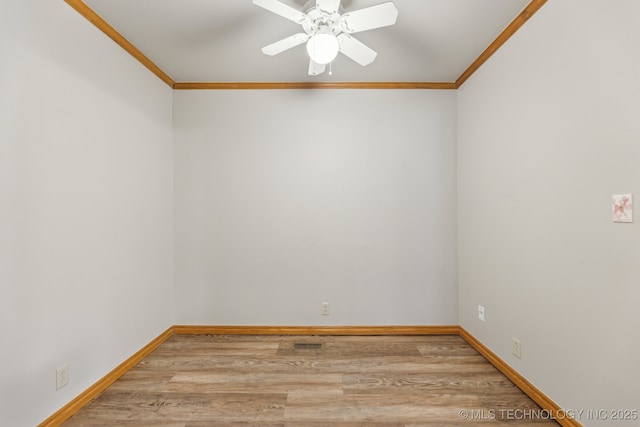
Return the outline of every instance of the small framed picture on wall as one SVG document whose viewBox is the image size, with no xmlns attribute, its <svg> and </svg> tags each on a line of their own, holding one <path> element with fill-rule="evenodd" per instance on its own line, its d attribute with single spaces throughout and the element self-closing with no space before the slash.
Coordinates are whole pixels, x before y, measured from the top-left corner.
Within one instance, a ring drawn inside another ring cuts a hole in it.
<svg viewBox="0 0 640 427">
<path fill-rule="evenodd" d="M 612 196 L 613 202 L 613 222 L 622 223 L 629 223 L 633 222 L 633 213 L 632 194 L 621 194 Z"/>
</svg>

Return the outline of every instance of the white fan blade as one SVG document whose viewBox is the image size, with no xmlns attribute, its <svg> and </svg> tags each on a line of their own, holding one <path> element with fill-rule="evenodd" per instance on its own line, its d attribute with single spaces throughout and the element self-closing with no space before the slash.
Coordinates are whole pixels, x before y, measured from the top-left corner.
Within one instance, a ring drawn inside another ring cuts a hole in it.
<svg viewBox="0 0 640 427">
<path fill-rule="evenodd" d="M 318 75 L 324 73 L 326 66 L 325 64 L 319 64 L 315 62 L 312 60 L 310 60 L 308 74 L 313 76 Z"/>
<path fill-rule="evenodd" d="M 308 35 L 304 33 L 298 33 L 291 36 L 271 44 L 262 48 L 262 52 L 267 55 L 273 56 L 287 50 L 304 43 L 309 39 Z"/>
<path fill-rule="evenodd" d="M 307 18 L 306 14 L 300 11 L 277 0 L 253 0 L 254 4 L 283 17 L 299 24 L 302 24 Z"/>
<path fill-rule="evenodd" d="M 339 11 L 341 0 L 316 0 L 316 7 L 322 11 L 329 13 L 327 14 L 332 14 Z"/>
<path fill-rule="evenodd" d="M 385 3 L 343 14 L 340 20 L 340 25 L 343 32 L 348 33 L 354 33 L 392 25 L 396 23 L 398 12 L 396 8 L 392 2 Z"/>
<path fill-rule="evenodd" d="M 342 34 L 338 35 L 338 40 L 340 48 L 340 52 L 354 61 L 363 66 L 368 65 L 374 61 L 377 55 L 377 53 L 364 44 L 348 34 Z"/>
</svg>

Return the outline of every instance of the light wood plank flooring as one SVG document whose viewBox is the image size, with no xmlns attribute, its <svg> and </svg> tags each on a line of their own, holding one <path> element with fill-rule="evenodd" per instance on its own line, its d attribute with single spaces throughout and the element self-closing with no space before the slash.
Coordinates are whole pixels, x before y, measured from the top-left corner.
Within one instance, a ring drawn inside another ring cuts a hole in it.
<svg viewBox="0 0 640 427">
<path fill-rule="evenodd" d="M 550 420 L 531 419 L 538 407 L 459 336 L 254 336 L 174 335 L 65 423 L 65 427 L 119 426 L 190 427 L 294 427 L 346 426 L 397 427 L 501 426 L 538 427 L 558 425 Z M 294 343 L 322 343 L 322 349 L 295 348 Z M 470 419 L 460 416 L 463 409 Z"/>
</svg>

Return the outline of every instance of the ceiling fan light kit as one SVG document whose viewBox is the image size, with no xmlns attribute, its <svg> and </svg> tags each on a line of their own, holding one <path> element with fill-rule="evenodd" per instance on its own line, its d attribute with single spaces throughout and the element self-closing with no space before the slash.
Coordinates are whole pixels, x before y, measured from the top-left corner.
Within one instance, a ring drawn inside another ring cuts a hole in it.
<svg viewBox="0 0 640 427">
<path fill-rule="evenodd" d="M 321 33 L 310 37 L 306 45 L 309 56 L 316 64 L 325 65 L 331 63 L 337 56 L 339 52 L 339 44 L 337 38 L 332 34 L 325 34 Z"/>
<path fill-rule="evenodd" d="M 253 0 L 254 4 L 301 25 L 305 33 L 298 33 L 276 42 L 262 48 L 263 53 L 273 56 L 304 43 L 310 59 L 308 75 L 321 75 L 330 63 L 341 53 L 364 67 L 372 62 L 378 54 L 350 34 L 393 25 L 397 19 L 398 11 L 391 1 L 344 14 L 340 0 L 311 0 L 305 5 L 304 12 L 300 11 L 277 0 Z"/>
</svg>

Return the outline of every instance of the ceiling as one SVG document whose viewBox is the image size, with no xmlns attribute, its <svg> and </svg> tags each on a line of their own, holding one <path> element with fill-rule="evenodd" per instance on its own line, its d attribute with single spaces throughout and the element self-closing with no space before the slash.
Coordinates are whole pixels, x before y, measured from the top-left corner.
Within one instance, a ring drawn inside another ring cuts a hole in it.
<svg viewBox="0 0 640 427">
<path fill-rule="evenodd" d="M 396 25 L 353 34 L 357 39 L 379 53 L 374 62 L 364 68 L 341 54 L 332 64 L 332 75 L 308 76 L 308 58 L 303 44 L 274 56 L 266 56 L 260 48 L 301 31 L 301 26 L 253 4 L 251 0 L 65 0 L 169 84 L 192 82 L 226 83 L 275 82 L 287 83 L 298 82 L 395 82 L 454 83 L 479 66 L 477 59 L 486 58 L 538 9 L 547 0 L 392 0 L 398 10 Z M 345 13 L 382 3 L 388 0 L 341 0 Z M 280 0 L 301 11 L 308 0 Z"/>
</svg>

